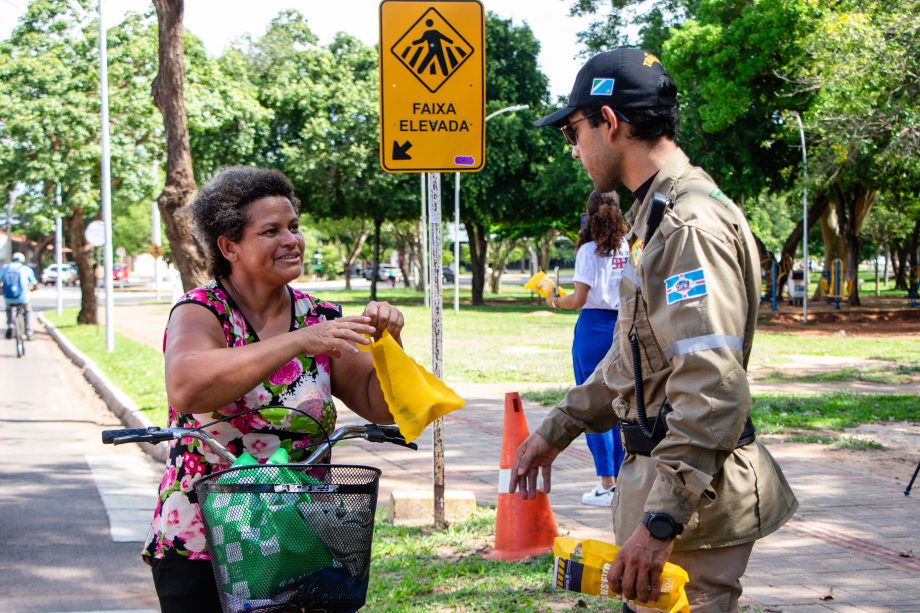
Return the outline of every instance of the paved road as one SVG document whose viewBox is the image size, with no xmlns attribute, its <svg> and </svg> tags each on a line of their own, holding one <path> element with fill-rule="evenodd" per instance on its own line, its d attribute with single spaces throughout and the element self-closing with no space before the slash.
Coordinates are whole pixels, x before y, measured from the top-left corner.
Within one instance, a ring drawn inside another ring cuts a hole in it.
<svg viewBox="0 0 920 613">
<path fill-rule="evenodd" d="M 12 341 L 0 342 L 0 481 L 0 595 L 0 611 L 97 611 L 158 609 L 148 569 L 139 558 L 140 542 L 113 542 L 108 516 L 87 459 L 110 451 L 100 443 L 99 432 L 105 427 L 117 426 L 114 417 L 46 333 L 39 333 L 23 358 L 17 359 Z M 149 475 L 154 475 L 152 462 L 138 449 L 120 449 L 108 455 L 108 467 L 131 466 L 143 479 L 141 486 L 148 516 L 153 500 Z"/>
</svg>

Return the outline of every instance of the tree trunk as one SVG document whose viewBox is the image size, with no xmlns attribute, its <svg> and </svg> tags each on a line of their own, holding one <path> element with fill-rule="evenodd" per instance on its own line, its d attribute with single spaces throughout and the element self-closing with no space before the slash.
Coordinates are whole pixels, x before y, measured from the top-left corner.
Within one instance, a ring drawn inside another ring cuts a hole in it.
<svg viewBox="0 0 920 613">
<path fill-rule="evenodd" d="M 536 240 L 539 253 L 539 258 L 537 264 L 537 269 L 545 271 L 549 270 L 551 250 L 556 239 L 559 235 L 558 231 L 554 229 L 550 229 L 541 237 Z"/>
<path fill-rule="evenodd" d="M 831 270 L 831 265 L 834 259 L 839 259 L 843 260 L 845 256 L 845 246 L 841 234 L 836 206 L 827 206 L 822 215 L 819 221 L 824 247 L 824 261 L 823 268 L 825 272 Z M 819 283 L 813 298 L 815 300 L 820 300 L 824 299 L 824 294 Z"/>
<path fill-rule="evenodd" d="M 490 286 L 490 293 L 497 295 L 501 293 L 501 276 L 507 264 L 508 259 L 517 245 L 517 241 L 502 240 L 489 251 L 493 255 L 491 264 L 492 270 L 489 276 Z"/>
<path fill-rule="evenodd" d="M 421 245 L 420 220 L 409 225 L 394 224 L 394 233 L 397 239 L 398 249 L 400 253 L 399 266 L 403 276 L 403 283 L 405 288 L 410 288 L 417 273 L 420 279 L 422 275 L 418 272 L 421 268 Z"/>
<path fill-rule="evenodd" d="M 848 291 L 848 299 L 850 306 L 860 306 L 858 270 L 860 246 L 859 231 L 864 220 L 876 197 L 876 191 L 865 187 L 858 187 L 850 191 L 845 191 L 842 185 L 838 182 L 833 185 L 836 202 L 836 209 L 842 241 L 845 246 L 845 275 L 852 283 Z"/>
<path fill-rule="evenodd" d="M 891 253 L 893 273 L 895 284 L 895 290 L 907 290 L 907 264 L 906 239 L 903 244 L 897 241 L 893 241 L 891 248 Z"/>
<path fill-rule="evenodd" d="M 374 218 L 374 241 L 373 254 L 371 286 L 370 301 L 377 301 L 377 286 L 379 266 L 380 246 L 380 235 L 382 223 L 382 219 L 378 218 Z"/>
<path fill-rule="evenodd" d="M 158 205 L 165 227 L 175 264 L 181 275 L 183 288 L 187 291 L 203 284 L 207 279 L 207 261 L 194 236 L 192 221 L 187 213 L 187 207 L 196 189 L 190 152 L 187 118 L 184 103 L 184 85 L 185 75 L 183 29 L 184 0 L 153 0 L 157 13 L 159 29 L 159 71 L 153 83 L 153 93 L 154 103 L 162 114 L 166 133 L 167 155 L 166 184 L 158 199 Z"/>
<path fill-rule="evenodd" d="M 349 232 L 352 239 L 351 247 L 347 251 L 344 261 L 345 289 L 351 291 L 351 271 L 354 264 L 369 235 L 369 230 L 364 227 L 364 223 L 362 220 L 360 228 Z"/>
<path fill-rule="evenodd" d="M 473 222 L 465 221 L 464 224 L 467 230 L 469 243 L 471 272 L 471 278 L 472 305 L 481 307 L 484 303 L 485 272 L 488 252 L 487 230 L 483 225 Z"/>
<path fill-rule="evenodd" d="M 81 207 L 74 207 L 71 216 L 66 219 L 70 245 L 75 263 L 77 267 L 81 294 L 81 306 L 77 319 L 78 323 L 85 324 L 97 324 L 96 282 L 94 260 L 94 247 L 85 240 L 84 229 L 83 211 Z"/>
<path fill-rule="evenodd" d="M 920 247 L 920 215 L 915 221 L 910 239 L 907 242 L 907 262 L 910 269 L 912 271 L 916 270 L 920 262 L 918 262 L 918 247 Z"/>
<path fill-rule="evenodd" d="M 529 272 L 531 276 L 536 273 L 538 269 L 537 264 L 538 257 L 535 240 L 532 239 L 527 241 L 527 249 L 529 256 L 529 265 L 530 269 Z M 522 258 L 522 274 L 527 274 L 528 271 L 525 268 L 524 260 Z"/>
<path fill-rule="evenodd" d="M 803 229 L 803 220 L 799 219 L 795 227 L 785 241 L 781 250 L 781 261 L 785 261 L 787 257 L 793 262 L 797 252 L 802 252 L 801 245 Z M 808 210 L 808 222 L 809 234 L 822 217 L 828 208 L 829 200 L 825 192 L 820 192 L 815 196 L 815 200 Z M 822 294 L 819 283 L 818 289 L 812 299 L 817 300 L 822 299 Z M 780 289 L 786 285 L 783 282 L 786 275 L 782 275 L 777 281 Z M 807 266 L 808 262 L 803 262 L 803 266 Z M 824 230 L 822 225 L 822 234 L 824 234 Z M 769 272 L 767 277 L 769 280 Z"/>
</svg>

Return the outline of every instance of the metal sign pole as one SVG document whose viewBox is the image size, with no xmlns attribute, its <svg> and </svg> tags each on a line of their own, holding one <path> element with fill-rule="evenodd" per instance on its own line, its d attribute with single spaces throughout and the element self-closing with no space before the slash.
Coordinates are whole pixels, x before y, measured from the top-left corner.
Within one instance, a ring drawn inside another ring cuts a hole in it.
<svg viewBox="0 0 920 613">
<path fill-rule="evenodd" d="M 115 329 L 113 279 L 113 257 L 111 199 L 110 190 L 111 184 L 110 173 L 108 87 L 107 78 L 107 51 L 106 34 L 103 11 L 103 0 L 99 0 L 98 6 L 99 20 L 100 82 L 101 110 L 101 176 L 102 218 L 104 225 L 105 240 L 103 257 L 104 261 L 104 266 L 106 341 L 106 350 L 110 352 L 114 351 Z"/>
<path fill-rule="evenodd" d="M 803 323 L 808 323 L 808 294 L 809 286 L 808 235 L 808 206 L 807 183 L 807 162 L 806 145 L 803 125 L 800 114 L 796 111 L 791 111 L 798 123 L 802 150 L 803 188 L 802 204 L 803 212 L 803 233 L 802 237 L 803 249 L 803 275 L 804 293 L 802 302 L 803 310 Z"/>
<path fill-rule="evenodd" d="M 441 222 L 441 188 L 440 173 L 428 173 L 428 194 L 430 254 L 430 288 L 432 348 L 432 372 L 439 379 L 443 379 L 442 332 L 442 317 L 443 303 L 442 299 Z M 440 417 L 434 422 L 433 433 L 434 465 L 434 517 L 435 525 L 440 526 L 446 525 L 444 497 L 445 490 L 444 457 L 442 436 L 443 432 L 443 421 Z"/>
<path fill-rule="evenodd" d="M 460 238 L 460 174 L 458 171 L 455 175 L 455 201 L 454 224 L 454 312 L 459 314 L 459 286 Z"/>
<path fill-rule="evenodd" d="M 62 245 L 62 220 L 60 215 L 61 207 L 61 186 L 59 182 L 56 186 L 56 193 L 55 202 L 58 213 L 55 219 L 55 261 L 57 269 L 56 290 L 57 297 L 56 304 L 56 311 L 59 316 L 62 315 L 63 307 L 62 276 L 63 278 Z"/>
<path fill-rule="evenodd" d="M 429 304 L 430 283 L 429 285 L 429 266 L 428 261 L 429 257 L 428 246 L 427 204 L 426 181 L 426 173 L 420 173 L 421 187 L 421 210 L 422 232 L 422 270 L 420 270 L 420 280 L 424 288 L 424 304 L 427 308 Z"/>
</svg>

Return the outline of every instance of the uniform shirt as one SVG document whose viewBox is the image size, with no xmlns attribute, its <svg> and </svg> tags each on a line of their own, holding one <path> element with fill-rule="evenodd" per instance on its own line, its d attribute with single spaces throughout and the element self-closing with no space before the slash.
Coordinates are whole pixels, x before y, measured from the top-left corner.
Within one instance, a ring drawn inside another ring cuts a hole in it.
<svg viewBox="0 0 920 613">
<path fill-rule="evenodd" d="M 596 253 L 596 244 L 593 240 L 581 245 L 576 255 L 575 268 L 573 280 L 587 285 L 589 289 L 586 301 L 582 308 L 593 309 L 618 310 L 619 306 L 619 286 L 623 270 L 628 258 L 628 245 L 624 236 L 619 249 L 607 256 L 601 256 Z"/>
<path fill-rule="evenodd" d="M 5 265 L 0 270 L 0 278 L 3 277 L 8 269 L 18 270 L 20 275 L 20 283 L 22 290 L 20 297 L 15 299 L 4 297 L 6 305 L 11 305 L 28 304 L 30 300 L 30 292 L 32 287 L 38 284 L 32 268 L 22 263 L 13 261 Z"/>
<path fill-rule="evenodd" d="M 651 423 L 665 400 L 674 408 L 667 418 L 669 432 L 648 457 L 629 455 L 618 479 L 618 492 L 614 500 L 615 534 L 620 544 L 633 533 L 644 511 L 667 513 L 686 527 L 675 543 L 675 550 L 728 546 L 752 541 L 778 529 L 797 509 L 797 501 L 775 461 L 758 441 L 738 449 L 734 448 L 752 408 L 746 373 L 760 296 L 759 260 L 754 239 L 741 212 L 701 169 L 692 166 L 684 153 L 678 149 L 656 176 L 647 195 L 628 213 L 630 253 L 620 286 L 620 310 L 612 349 L 587 381 L 571 390 L 537 430 L 553 447 L 564 448 L 583 431 L 602 432 L 621 421 L 636 422 L 630 333 L 638 339 L 647 411 Z M 642 245 L 650 202 L 655 192 L 666 194 L 674 205 L 667 211 L 648 245 Z"/>
</svg>

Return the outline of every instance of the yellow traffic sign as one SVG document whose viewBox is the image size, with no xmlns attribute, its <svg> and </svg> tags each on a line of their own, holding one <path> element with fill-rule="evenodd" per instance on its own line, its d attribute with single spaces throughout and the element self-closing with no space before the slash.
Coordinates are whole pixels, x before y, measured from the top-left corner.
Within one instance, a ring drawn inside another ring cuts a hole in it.
<svg viewBox="0 0 920 613">
<path fill-rule="evenodd" d="M 382 168 L 388 172 L 479 172 L 485 161 L 485 16 L 482 4 L 477 0 L 451 0 L 436 2 L 413 0 L 383 0 L 380 5 L 380 159 Z"/>
</svg>

